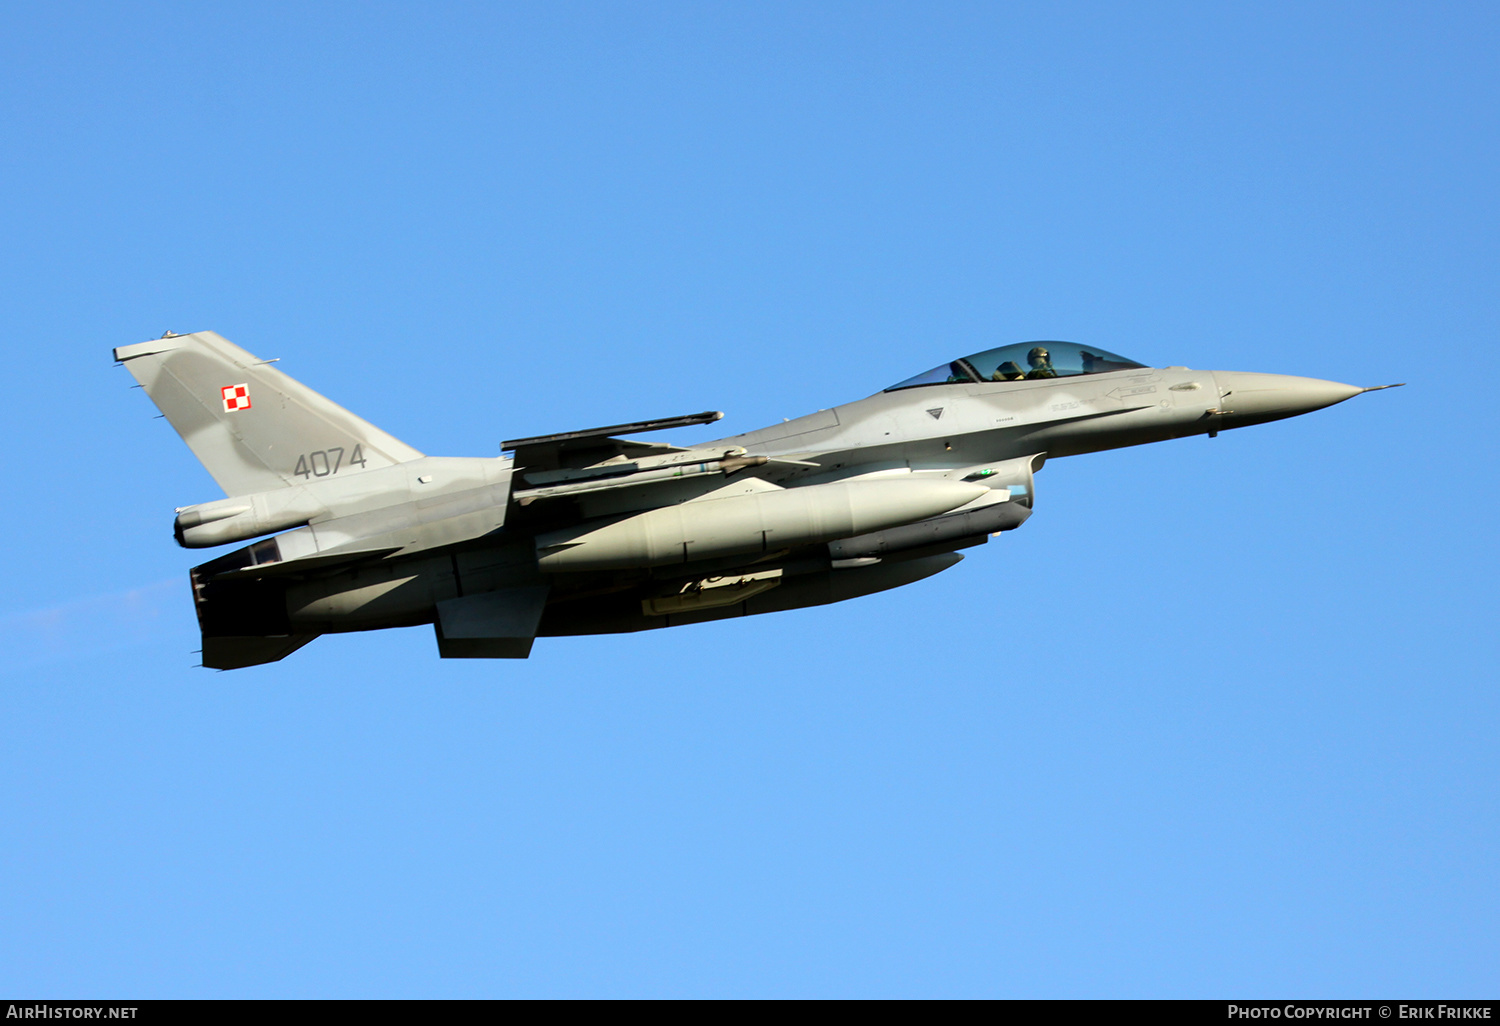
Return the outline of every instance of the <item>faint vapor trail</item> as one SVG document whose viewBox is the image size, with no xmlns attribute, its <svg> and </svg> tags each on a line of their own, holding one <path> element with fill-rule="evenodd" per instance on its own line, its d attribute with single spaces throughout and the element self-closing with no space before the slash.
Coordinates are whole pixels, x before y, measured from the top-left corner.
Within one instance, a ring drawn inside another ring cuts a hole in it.
<svg viewBox="0 0 1500 1026">
<path fill-rule="evenodd" d="M 0 616 L 0 672 L 9 673 L 47 663 L 78 658 L 86 659 L 119 649 L 166 639 L 181 631 L 184 601 L 190 604 L 186 579 L 174 578 L 122 592 L 93 596 L 46 609 Z"/>
</svg>

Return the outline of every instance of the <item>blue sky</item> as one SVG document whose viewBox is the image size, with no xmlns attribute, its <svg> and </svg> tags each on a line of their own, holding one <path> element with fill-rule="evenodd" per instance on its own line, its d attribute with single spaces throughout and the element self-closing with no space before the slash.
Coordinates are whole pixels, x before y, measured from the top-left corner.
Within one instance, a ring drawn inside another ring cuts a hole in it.
<svg viewBox="0 0 1500 1026">
<path fill-rule="evenodd" d="M 0 518 L 11 553 L 0 619 L 0 992 L 40 996 L 1493 996 L 1500 981 L 1500 698 L 1495 685 L 1498 18 L 1487 4 L 47 4 L 0 11 L 0 284 L 9 362 L 0 409 L 11 458 Z M 428 630 L 324 638 L 276 666 L 219 674 L 203 670 L 171 508 L 217 497 L 213 484 L 108 352 L 166 331 L 216 330 L 429 454 L 494 455 L 501 438 L 715 408 L 728 434 L 855 399 L 952 356 L 1026 338 L 1074 338 L 1151 363 L 1411 385 L 1279 424 L 1047 464 L 1031 522 L 928 582 L 837 606 L 634 636 L 542 640 L 529 662 L 439 661 Z"/>
</svg>

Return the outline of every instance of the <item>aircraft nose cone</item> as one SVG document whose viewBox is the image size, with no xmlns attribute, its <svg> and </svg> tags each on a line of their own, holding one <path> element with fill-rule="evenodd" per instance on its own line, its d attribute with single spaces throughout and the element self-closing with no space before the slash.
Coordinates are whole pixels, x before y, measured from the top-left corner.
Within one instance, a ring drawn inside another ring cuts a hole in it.
<svg viewBox="0 0 1500 1026">
<path fill-rule="evenodd" d="M 1366 390 L 1359 387 L 1331 381 L 1294 376 L 1258 373 L 1214 371 L 1214 375 L 1220 394 L 1220 407 L 1226 426 L 1239 426 L 1296 416 L 1342 402 Z"/>
</svg>

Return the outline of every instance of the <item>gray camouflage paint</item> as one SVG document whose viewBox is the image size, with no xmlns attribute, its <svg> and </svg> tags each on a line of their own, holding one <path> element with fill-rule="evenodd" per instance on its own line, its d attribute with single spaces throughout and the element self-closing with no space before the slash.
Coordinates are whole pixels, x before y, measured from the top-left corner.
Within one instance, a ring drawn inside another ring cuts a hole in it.
<svg viewBox="0 0 1500 1026">
<path fill-rule="evenodd" d="M 205 547 L 276 534 L 193 569 L 206 667 L 231 668 L 278 660 L 322 633 L 433 623 L 444 657 L 525 657 L 535 636 L 626 632 L 823 604 L 897 587 L 947 569 L 963 558 L 956 551 L 988 540 L 960 525 L 1020 526 L 1034 502 L 1032 475 L 1044 460 L 1222 430 L 1293 416 L 1345 400 L 1367 389 L 1304 377 L 1147 367 L 1041 380 L 927 385 L 892 391 L 688 449 L 619 441 L 620 454 L 560 469 L 517 466 L 516 459 L 427 457 L 210 331 L 118 348 L 115 353 L 230 497 L 180 509 L 174 528 L 185 547 Z M 897 525 L 913 519 L 933 529 L 894 528 L 846 537 L 861 522 Z M 713 537 L 713 559 L 693 556 L 697 536 Z M 630 539 L 648 534 L 652 551 L 633 558 Z M 878 517 L 884 497 L 912 513 Z M 988 511 L 1004 501 L 1025 505 L 1013 516 Z M 575 572 L 545 572 L 553 564 L 591 567 Z M 672 531 L 681 532 L 681 554 L 671 555 Z"/>
</svg>

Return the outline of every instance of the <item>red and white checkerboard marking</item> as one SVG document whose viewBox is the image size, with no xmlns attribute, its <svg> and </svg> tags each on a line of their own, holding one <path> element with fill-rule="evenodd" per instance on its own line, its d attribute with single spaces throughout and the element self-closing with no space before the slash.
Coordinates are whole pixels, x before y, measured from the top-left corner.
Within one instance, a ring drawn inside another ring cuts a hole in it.
<svg viewBox="0 0 1500 1026">
<path fill-rule="evenodd" d="M 252 404 L 248 392 L 248 384 L 243 383 L 230 386 L 225 386 L 221 390 L 225 412 L 233 412 L 250 409 Z"/>
</svg>

